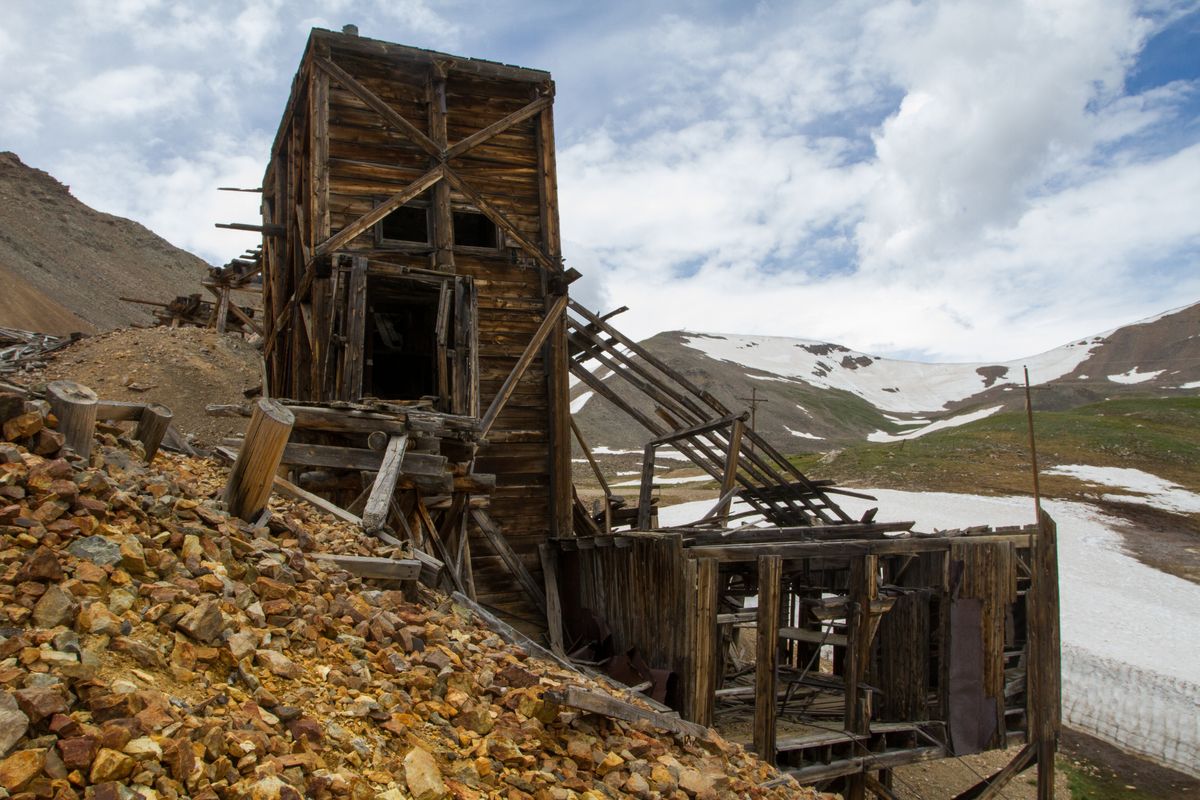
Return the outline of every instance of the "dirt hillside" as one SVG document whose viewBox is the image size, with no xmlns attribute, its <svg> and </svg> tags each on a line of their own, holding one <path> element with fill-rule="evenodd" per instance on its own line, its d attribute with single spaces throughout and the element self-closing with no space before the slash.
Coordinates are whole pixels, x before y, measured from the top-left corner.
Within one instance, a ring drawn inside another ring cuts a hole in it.
<svg viewBox="0 0 1200 800">
<path fill-rule="evenodd" d="M 0 326 L 60 334 L 76 331 L 93 332 L 151 320 L 146 308 L 120 301 L 121 295 L 166 301 L 177 295 L 200 291 L 199 281 L 207 266 L 203 260 L 176 247 L 134 221 L 95 211 L 72 196 L 69 188 L 45 172 L 23 164 L 13 152 L 0 152 Z"/>
<path fill-rule="evenodd" d="M 259 353 L 244 339 L 203 328 L 157 328 L 123 329 L 80 340 L 55 354 L 43 370 L 14 376 L 16 381 L 27 386 L 59 379 L 75 380 L 94 389 L 102 399 L 164 404 L 174 412 L 174 428 L 184 435 L 195 434 L 195 444 L 206 446 L 218 445 L 223 437 L 244 432 L 245 420 L 209 417 L 205 411 L 206 404 L 244 402 L 244 391 L 261 385 Z"/>
</svg>

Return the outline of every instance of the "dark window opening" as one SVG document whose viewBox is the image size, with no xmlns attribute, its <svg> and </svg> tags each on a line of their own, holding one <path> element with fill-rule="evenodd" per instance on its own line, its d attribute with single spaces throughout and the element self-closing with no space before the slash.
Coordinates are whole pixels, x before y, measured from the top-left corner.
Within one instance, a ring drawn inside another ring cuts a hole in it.
<svg viewBox="0 0 1200 800">
<path fill-rule="evenodd" d="M 437 346 L 436 333 L 439 287 L 412 281 L 379 278 L 369 281 L 365 357 L 362 395 L 394 400 L 412 400 L 438 395 Z"/>
<path fill-rule="evenodd" d="M 499 241 L 497 227 L 491 220 L 479 212 L 462 210 L 452 211 L 454 242 L 455 246 L 497 249 Z"/>
<path fill-rule="evenodd" d="M 398 208 L 383 218 L 379 228 L 379 237 L 381 241 L 402 242 L 428 244 L 430 240 L 428 218 L 428 207 L 420 205 L 406 205 Z"/>
</svg>

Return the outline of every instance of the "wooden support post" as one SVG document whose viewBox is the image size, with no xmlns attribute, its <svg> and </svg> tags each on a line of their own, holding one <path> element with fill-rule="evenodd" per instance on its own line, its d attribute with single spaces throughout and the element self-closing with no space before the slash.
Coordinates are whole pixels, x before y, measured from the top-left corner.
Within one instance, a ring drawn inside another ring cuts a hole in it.
<svg viewBox="0 0 1200 800">
<path fill-rule="evenodd" d="M 94 391 L 84 385 L 68 380 L 60 380 L 48 383 L 46 395 L 52 410 L 58 421 L 57 430 L 64 435 L 67 444 L 85 460 L 90 459 L 99 400 Z"/>
<path fill-rule="evenodd" d="M 465 585 L 467 596 L 473 601 L 477 599 L 476 590 L 473 574 L 472 556 L 470 542 L 469 515 L 465 510 L 459 521 L 460 533 L 460 543 L 462 550 L 462 578 Z"/>
<path fill-rule="evenodd" d="M 768 763 L 774 764 L 776 756 L 776 675 L 778 656 L 778 640 L 780 612 L 782 561 L 780 556 L 764 555 L 758 557 L 758 593 L 755 701 L 753 740 L 754 751 Z"/>
<path fill-rule="evenodd" d="M 1029 698 L 1029 718 L 1028 741 L 1035 746 L 1038 765 L 1037 800 L 1054 800 L 1054 763 L 1061 726 L 1061 665 L 1056 522 L 1043 510 L 1039 515 L 1039 531 L 1034 542 L 1031 567 L 1033 574 L 1029 593 L 1028 632 L 1030 655 L 1027 670 Z"/>
<path fill-rule="evenodd" d="M 740 448 L 745 424 L 740 417 L 734 419 L 732 423 L 724 476 L 721 486 L 721 501 L 717 513 L 719 517 L 721 527 L 726 527 L 728 523 L 729 510 L 732 504 L 732 491 L 737 485 L 737 472 L 739 465 Z"/>
<path fill-rule="evenodd" d="M 152 462 L 173 419 L 173 412 L 165 406 L 160 404 L 147 404 L 142 410 L 134 436 L 143 446 L 147 463 Z"/>
<path fill-rule="evenodd" d="M 862 555 L 850 561 L 849 582 L 850 613 L 845 666 L 845 705 L 843 725 L 847 732 L 866 735 L 870 730 L 871 708 L 869 696 L 864 697 L 862 685 L 869 670 L 869 663 L 876 618 L 873 613 L 874 601 L 878 594 L 878 555 Z M 846 776 L 845 800 L 864 800 L 866 789 L 864 772 Z"/>
<path fill-rule="evenodd" d="M 225 333 L 227 327 L 230 303 L 230 291 L 228 286 L 222 286 L 220 289 L 216 317 L 216 329 L 218 333 Z"/>
<path fill-rule="evenodd" d="M 366 299 L 368 262 L 364 256 L 353 256 L 347 301 L 346 318 L 344 360 L 341 391 L 341 399 L 352 401 L 361 399 L 364 368 L 366 321 Z"/>
<path fill-rule="evenodd" d="M 273 482 L 294 423 L 293 413 L 277 401 L 260 399 L 255 405 L 246 433 L 243 445 L 231 470 L 224 493 L 224 499 L 231 514 L 248 522 L 256 518 L 266 505 L 271 493 Z"/>
<path fill-rule="evenodd" d="M 362 518 L 364 529 L 369 532 L 380 529 L 385 525 L 397 480 L 400 474 L 408 439 L 407 435 L 391 436 L 387 443 L 383 459 L 365 506 Z"/>
<path fill-rule="evenodd" d="M 689 651 L 693 660 L 685 712 L 687 718 L 701 725 L 711 728 L 714 713 L 718 658 L 717 624 L 718 584 L 719 567 L 716 559 L 688 559 L 685 576 L 689 592 L 686 601 L 689 614 Z"/>
<path fill-rule="evenodd" d="M 639 487 L 639 502 L 637 512 L 637 529 L 643 531 L 650 530 L 652 511 L 652 496 L 654 475 L 655 445 L 651 443 L 645 446 L 642 465 L 641 480 Z"/>
<path fill-rule="evenodd" d="M 552 651 L 561 656 L 565 655 L 564 648 L 562 610 L 558 582 L 558 568 L 557 549 L 549 543 L 541 543 L 538 548 L 543 571 L 546 596 L 548 634 Z"/>
</svg>

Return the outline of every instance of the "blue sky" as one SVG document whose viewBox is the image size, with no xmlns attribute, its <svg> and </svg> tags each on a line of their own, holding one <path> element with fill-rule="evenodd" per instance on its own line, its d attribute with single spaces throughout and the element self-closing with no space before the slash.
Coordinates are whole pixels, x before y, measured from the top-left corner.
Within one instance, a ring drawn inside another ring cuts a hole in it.
<svg viewBox="0 0 1200 800">
<path fill-rule="evenodd" d="M 1200 299 L 1200 9 L 1197 3 L 1046 0 L 1023 2 L 498 2 L 217 0 L 191 4 L 144 0 L 9 2 L 0 25 L 0 145 L 69 184 L 80 199 L 102 210 L 133 218 L 214 263 L 222 263 L 250 242 L 245 236 L 212 228 L 218 221 L 250 221 L 256 216 L 255 197 L 215 191 L 221 185 L 256 186 L 309 28 L 356 23 L 365 36 L 551 70 L 557 82 L 556 123 L 566 260 L 585 275 L 575 294 L 599 309 L 630 305 L 622 324 L 638 337 L 673 328 L 833 340 L 870 353 L 933 360 L 993 360 L 1019 357 Z"/>
</svg>

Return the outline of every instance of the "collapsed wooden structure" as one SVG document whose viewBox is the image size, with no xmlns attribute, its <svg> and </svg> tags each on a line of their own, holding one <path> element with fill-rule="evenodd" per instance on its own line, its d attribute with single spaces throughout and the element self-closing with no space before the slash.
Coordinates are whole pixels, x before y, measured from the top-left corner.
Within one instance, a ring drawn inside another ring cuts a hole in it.
<svg viewBox="0 0 1200 800">
<path fill-rule="evenodd" d="M 963 796 L 992 797 L 1007 776 L 1038 760 L 1040 796 L 1049 797 L 1058 720 L 1057 591 L 1053 522 L 1045 516 L 1031 529 L 917 534 L 910 524 L 851 518 L 834 499 L 847 491 L 807 477 L 732 411 L 567 295 L 576 273 L 563 267 L 558 226 L 552 111 L 554 89 L 550 74 L 314 29 L 298 70 L 263 182 L 262 273 L 266 383 L 272 406 L 213 408 L 214 413 L 251 415 L 251 432 L 273 445 L 255 484 L 310 496 L 390 543 L 408 540 L 447 588 L 478 600 L 527 630 L 544 630 L 557 654 L 590 642 L 695 723 L 719 725 L 753 708 L 752 747 L 808 782 L 840 781 L 848 797 L 889 796 L 890 769 L 913 761 L 1028 742 L 1007 773 Z M 640 495 L 634 508 L 621 508 L 568 411 L 568 375 L 610 401 L 648 431 Z M 656 453 L 667 445 L 688 457 L 720 485 L 719 497 L 704 516 L 679 529 L 659 526 L 652 491 Z M 606 501 L 596 513 L 579 502 L 571 483 L 572 436 L 604 485 Z M 754 626 L 754 658 L 738 656 L 739 628 Z M 248 442 L 238 463 L 255 458 Z M 281 463 L 289 478 L 269 475 Z"/>
<path fill-rule="evenodd" d="M 126 302 L 151 307 L 155 325 L 174 328 L 190 326 L 216 329 L 219 333 L 234 332 L 263 335 L 261 321 L 262 311 L 257 304 L 241 305 L 233 292 L 261 294 L 261 265 L 262 253 L 261 246 L 244 252 L 221 267 L 211 267 L 200 283 L 214 298 L 206 301 L 200 293 L 178 296 L 169 302 L 127 297 L 119 298 Z M 222 225 L 218 227 L 246 227 L 234 225 Z M 251 226 L 258 230 L 261 226 Z"/>
</svg>

